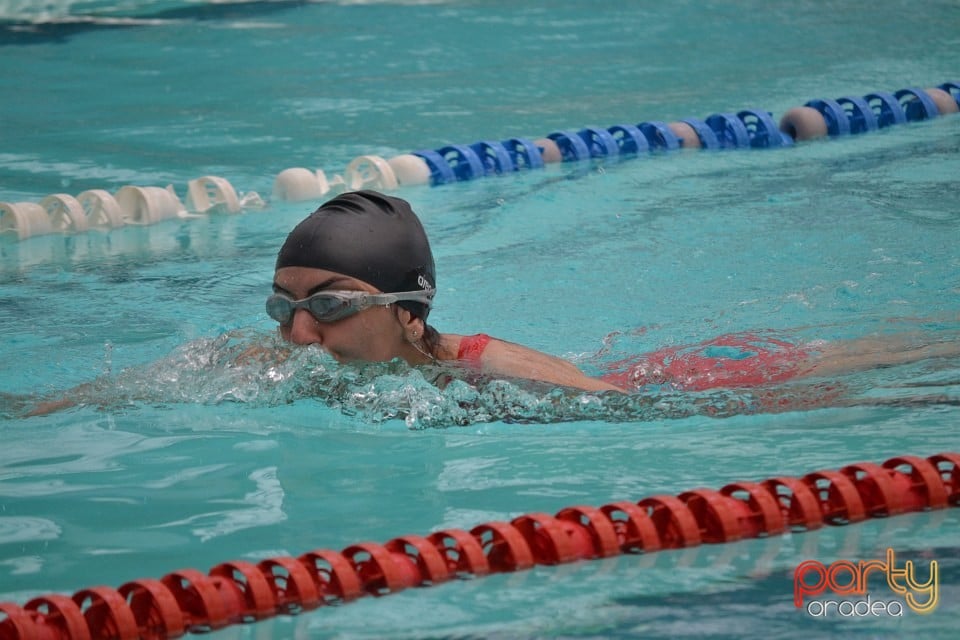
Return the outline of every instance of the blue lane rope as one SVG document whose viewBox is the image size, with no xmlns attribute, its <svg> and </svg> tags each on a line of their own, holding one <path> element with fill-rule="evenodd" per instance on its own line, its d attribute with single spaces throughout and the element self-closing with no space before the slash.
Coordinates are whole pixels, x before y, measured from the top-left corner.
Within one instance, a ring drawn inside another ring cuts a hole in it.
<svg viewBox="0 0 960 640">
<path fill-rule="evenodd" d="M 874 92 L 861 97 L 848 96 L 835 99 L 813 99 L 804 104 L 817 110 L 825 120 L 829 137 L 865 133 L 896 124 L 925 120 L 941 115 L 933 99 L 922 89 L 908 87 L 892 93 Z M 592 159 L 639 155 L 656 151 L 673 151 L 686 147 L 685 141 L 676 134 L 666 122 L 652 121 L 634 125 L 620 124 L 605 128 L 590 127 L 576 132 L 565 130 L 550 133 L 545 137 L 557 144 L 563 162 L 574 162 Z M 747 109 L 734 113 L 714 113 L 702 120 L 691 118 L 680 120 L 695 130 L 701 148 L 709 150 L 718 149 L 773 148 L 794 145 L 794 138 L 775 122 L 771 112 L 759 109 Z M 446 180 L 433 179 L 430 184 L 437 185 L 463 179 L 472 179 L 478 175 L 472 168 L 461 167 L 463 163 L 475 163 L 470 158 L 446 155 L 452 174 L 443 169 Z M 935 87 L 951 95 L 960 110 L 960 84 L 948 82 Z M 439 170 L 431 163 L 439 161 L 431 155 L 428 161 L 432 173 Z M 423 157 L 430 152 L 418 151 L 414 154 Z M 534 145 L 534 141 L 522 141 L 528 147 Z M 529 168 L 517 165 L 514 170 Z M 505 173 L 502 168 L 494 173 Z"/>
<path fill-rule="evenodd" d="M 345 172 L 328 180 L 322 170 L 288 169 L 276 177 L 273 196 L 282 200 L 316 200 L 333 192 L 365 188 L 391 190 L 402 185 L 425 184 L 435 186 L 540 168 L 551 162 L 612 162 L 693 148 L 712 150 L 782 148 L 810 138 L 854 135 L 876 131 L 894 125 L 926 120 L 960 110 L 960 82 L 946 82 L 928 90 L 907 87 L 891 93 L 880 91 L 834 99 L 817 98 L 785 113 L 778 124 L 769 110 L 746 109 L 733 113 L 714 113 L 703 119 L 687 118 L 671 123 L 656 121 L 555 131 L 540 139 L 483 140 L 470 144 L 449 144 L 437 149 L 423 149 L 387 160 L 376 156 L 361 156 L 349 164 Z M 238 196 L 226 179 L 206 175 L 191 182 L 185 206 L 172 188 L 124 186 L 114 196 L 101 189 L 88 190 L 75 198 L 67 194 L 53 194 L 36 203 L 0 203 L 0 235 L 12 235 L 21 240 L 34 235 L 106 230 L 129 224 L 150 224 L 172 218 L 183 218 L 218 212 L 233 213 L 266 205 L 256 192 Z"/>
</svg>

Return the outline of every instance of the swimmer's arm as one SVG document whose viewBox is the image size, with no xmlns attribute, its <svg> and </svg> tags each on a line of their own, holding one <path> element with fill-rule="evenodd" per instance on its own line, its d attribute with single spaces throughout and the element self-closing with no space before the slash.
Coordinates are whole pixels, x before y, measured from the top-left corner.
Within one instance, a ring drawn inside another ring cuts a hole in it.
<svg viewBox="0 0 960 640">
<path fill-rule="evenodd" d="M 16 414 L 22 417 L 42 416 L 91 403 L 102 405 L 110 405 L 110 390 L 117 383 L 108 377 L 91 382 L 80 384 L 53 397 L 47 396 L 26 396 L 19 399 L 20 410 Z M 292 353 L 289 349 L 263 344 L 258 342 L 246 346 L 233 357 L 233 366 L 245 367 L 283 362 Z M 243 338 L 242 333 L 225 334 L 225 337 Z"/>
<path fill-rule="evenodd" d="M 60 411 L 78 405 L 77 401 L 71 398 L 62 398 L 58 400 L 48 401 L 41 401 L 36 404 L 28 411 L 24 415 L 24 417 L 30 417 L 46 415 Z"/>
<path fill-rule="evenodd" d="M 623 393 L 622 389 L 598 379 L 589 377 L 568 361 L 516 344 L 493 338 L 481 355 L 481 368 L 484 373 L 509 377 L 528 379 L 586 391 L 615 391 Z"/>
<path fill-rule="evenodd" d="M 85 383 L 64 392 L 62 396 L 52 399 L 48 397 L 31 397 L 24 403 L 28 408 L 21 412 L 21 417 L 30 417 L 46 415 L 74 407 L 83 404 L 82 398 L 92 387 L 92 383 Z"/>
</svg>

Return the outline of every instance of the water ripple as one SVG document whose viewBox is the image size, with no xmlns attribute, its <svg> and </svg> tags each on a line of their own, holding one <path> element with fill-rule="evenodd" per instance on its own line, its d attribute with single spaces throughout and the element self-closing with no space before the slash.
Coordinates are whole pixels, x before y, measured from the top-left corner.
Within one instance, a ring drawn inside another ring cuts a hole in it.
<svg viewBox="0 0 960 640">
<path fill-rule="evenodd" d="M 255 490 L 247 492 L 242 500 L 219 500 L 215 502 L 226 504 L 238 504 L 241 508 L 219 510 L 197 515 L 181 520 L 166 523 L 158 527 L 177 527 L 191 524 L 191 532 L 203 542 L 218 537 L 246 529 L 273 525 L 286 520 L 287 516 L 283 509 L 284 490 L 277 477 L 277 468 L 272 466 L 253 471 L 249 476 L 256 486 Z"/>
<path fill-rule="evenodd" d="M 21 516 L 12 516 L 8 517 L 0 517 L 0 544 L 5 544 L 19 542 L 34 542 L 44 540 L 54 540 L 60 537 L 62 531 L 60 527 L 52 521 L 44 518 Z"/>
</svg>

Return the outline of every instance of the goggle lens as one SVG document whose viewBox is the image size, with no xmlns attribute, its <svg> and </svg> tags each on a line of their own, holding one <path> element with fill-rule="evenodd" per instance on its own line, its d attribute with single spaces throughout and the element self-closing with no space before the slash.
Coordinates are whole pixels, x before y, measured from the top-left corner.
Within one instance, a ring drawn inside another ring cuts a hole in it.
<svg viewBox="0 0 960 640">
<path fill-rule="evenodd" d="M 317 321 L 328 322 L 345 316 L 344 311 L 352 310 L 356 311 L 349 299 L 344 299 L 321 292 L 300 301 L 295 301 L 285 296 L 277 294 L 269 297 L 266 304 L 266 310 L 268 315 L 277 322 L 284 325 L 289 324 L 297 308 L 305 307 Z"/>
</svg>

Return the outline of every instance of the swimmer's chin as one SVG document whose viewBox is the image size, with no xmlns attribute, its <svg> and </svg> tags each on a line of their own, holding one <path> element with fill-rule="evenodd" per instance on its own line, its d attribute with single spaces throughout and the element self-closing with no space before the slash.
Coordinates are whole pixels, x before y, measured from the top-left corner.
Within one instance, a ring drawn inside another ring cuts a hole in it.
<svg viewBox="0 0 960 640">
<path fill-rule="evenodd" d="M 331 350 L 319 344 L 311 344 L 309 345 L 304 345 L 307 349 L 312 349 L 329 357 L 339 364 L 349 364 L 355 362 L 359 362 L 361 361 L 349 357 Z"/>
<path fill-rule="evenodd" d="M 335 351 L 318 343 L 302 344 L 295 344 L 288 341 L 286 343 L 288 347 L 301 351 L 313 352 L 333 359 L 337 364 L 344 365 L 358 365 L 371 364 L 371 360 Z"/>
<path fill-rule="evenodd" d="M 336 352 L 320 345 L 313 345 L 314 348 L 325 355 L 333 359 L 337 364 L 344 365 L 359 365 L 366 364 L 370 361 L 360 358 L 352 357 L 346 354 Z"/>
</svg>

